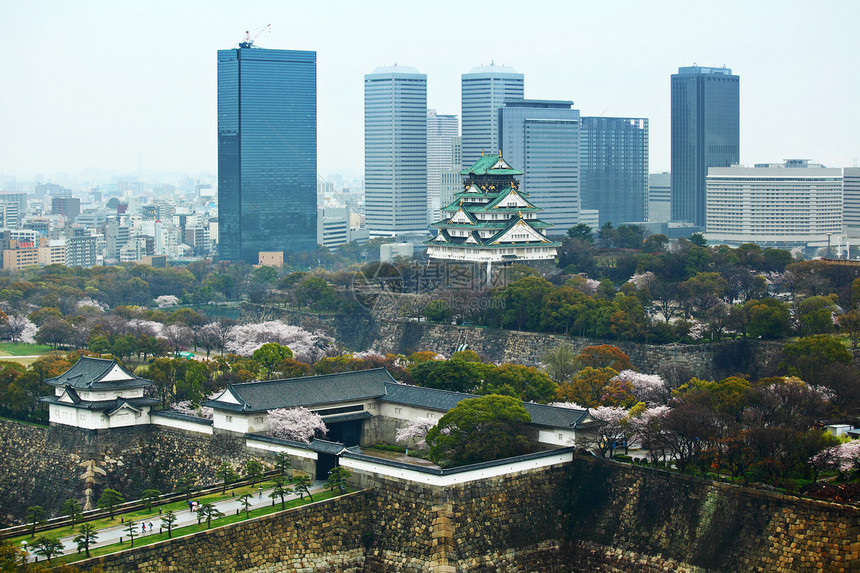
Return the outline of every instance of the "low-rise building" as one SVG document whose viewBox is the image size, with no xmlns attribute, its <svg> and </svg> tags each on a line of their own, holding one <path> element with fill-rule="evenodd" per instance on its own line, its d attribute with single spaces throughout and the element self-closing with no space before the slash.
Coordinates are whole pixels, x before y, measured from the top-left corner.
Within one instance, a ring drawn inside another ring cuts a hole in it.
<svg viewBox="0 0 860 573">
<path fill-rule="evenodd" d="M 54 395 L 41 398 L 48 406 L 50 423 L 71 426 L 88 430 L 103 430 L 125 427 L 146 425 L 150 423 L 150 408 L 159 401 L 145 396 L 146 389 L 153 386 L 153 382 L 131 374 L 115 361 L 82 356 L 69 370 L 59 376 L 44 381 L 55 388 Z"/>
<path fill-rule="evenodd" d="M 746 243 L 754 243 L 761 246 L 787 249 L 800 248 L 813 252 L 839 240 L 843 226 L 842 170 L 829 168 L 802 160 L 788 160 L 781 164 L 758 164 L 753 167 L 736 166 L 724 168 L 709 167 L 706 185 L 706 220 L 705 237 L 709 243 L 736 246 Z"/>
</svg>

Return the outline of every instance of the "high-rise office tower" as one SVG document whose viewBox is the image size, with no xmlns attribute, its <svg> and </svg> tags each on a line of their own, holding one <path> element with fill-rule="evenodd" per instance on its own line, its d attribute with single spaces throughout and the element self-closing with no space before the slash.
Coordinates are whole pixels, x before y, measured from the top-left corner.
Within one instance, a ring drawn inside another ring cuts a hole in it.
<svg viewBox="0 0 860 573">
<path fill-rule="evenodd" d="M 843 169 L 843 207 L 844 227 L 846 235 L 851 238 L 860 238 L 860 168 L 854 167 Z"/>
<path fill-rule="evenodd" d="M 454 167 L 453 140 L 458 137 L 459 131 L 457 115 L 441 115 L 431 108 L 427 113 L 427 154 L 426 158 L 427 174 L 428 221 L 433 222 L 439 214 L 440 204 L 440 194 L 443 172 Z"/>
<path fill-rule="evenodd" d="M 624 223 L 645 221 L 647 216 L 648 175 L 649 160 L 648 120 L 644 118 L 582 117 L 580 135 L 580 190 L 582 209 L 599 209 L 599 225 L 610 222 L 615 226 Z"/>
<path fill-rule="evenodd" d="M 705 226 L 705 183 L 709 167 L 729 167 L 739 162 L 739 76 L 733 75 L 730 68 L 680 67 L 678 73 L 671 76 L 671 154 L 672 220 L 692 223 L 697 226 Z"/>
<path fill-rule="evenodd" d="M 649 176 L 648 209 L 647 216 L 649 222 L 669 222 L 671 215 L 671 181 L 669 172 L 663 172 L 659 173 L 651 173 Z"/>
<path fill-rule="evenodd" d="M 378 68 L 365 76 L 365 189 L 366 223 L 371 235 L 380 236 L 427 230 L 427 88 L 426 75 L 411 67 L 393 66 Z"/>
<path fill-rule="evenodd" d="M 218 50 L 218 147 L 219 255 L 222 260 L 257 262 L 260 251 L 290 253 L 316 250 L 317 209 L 316 204 L 317 157 L 316 111 L 316 52 L 305 51 L 261 49 L 245 41 L 238 49 Z"/>
<path fill-rule="evenodd" d="M 492 65 L 476 67 L 461 76 L 462 167 L 466 168 L 472 165 L 483 153 L 498 154 L 498 110 L 509 100 L 522 100 L 524 92 L 524 76 L 509 67 Z M 524 169 L 527 174 L 529 169 Z"/>
<path fill-rule="evenodd" d="M 573 101 L 533 100 L 509 100 L 499 111 L 499 137 L 498 146 L 506 160 L 512 164 L 522 166 L 524 173 L 521 182 L 522 189 L 530 195 L 532 201 L 544 209 L 540 218 L 553 225 L 547 232 L 553 235 L 563 235 L 571 227 L 579 223 L 580 199 L 580 112 L 572 108 Z"/>
</svg>

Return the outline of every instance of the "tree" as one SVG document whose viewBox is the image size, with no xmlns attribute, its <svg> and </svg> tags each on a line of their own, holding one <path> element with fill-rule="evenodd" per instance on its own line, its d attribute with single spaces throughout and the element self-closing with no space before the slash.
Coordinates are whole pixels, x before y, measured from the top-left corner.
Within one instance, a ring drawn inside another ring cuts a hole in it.
<svg viewBox="0 0 860 573">
<path fill-rule="evenodd" d="M 320 415 L 301 407 L 296 408 L 280 408 L 268 411 L 268 422 L 269 434 L 277 438 L 307 443 L 316 435 L 325 436 L 328 430 Z"/>
<path fill-rule="evenodd" d="M 300 496 L 301 500 L 306 493 L 312 502 L 313 500 L 309 488 L 312 483 L 311 479 L 306 475 L 298 475 L 293 477 L 293 491 Z"/>
<path fill-rule="evenodd" d="M 36 343 L 48 345 L 53 349 L 57 349 L 59 346 L 68 344 L 73 335 L 73 327 L 66 321 L 61 318 L 51 317 L 46 320 L 36 333 L 35 337 Z"/>
<path fill-rule="evenodd" d="M 51 558 L 62 554 L 63 544 L 58 539 L 42 536 L 35 541 L 32 546 L 35 553 L 46 558 L 49 563 L 51 562 Z"/>
<path fill-rule="evenodd" d="M 603 368 L 608 367 L 618 372 L 624 370 L 633 369 L 628 356 L 615 346 L 609 345 L 597 345 L 585 347 L 579 356 L 580 362 L 585 366 L 593 368 Z"/>
<path fill-rule="evenodd" d="M 837 308 L 836 304 L 838 299 L 837 295 L 833 294 L 827 296 L 811 296 L 801 300 L 795 304 L 795 317 L 798 322 L 799 328 L 799 333 L 803 336 L 815 334 L 821 334 L 831 332 L 834 328 L 833 317 Z"/>
<path fill-rule="evenodd" d="M 545 353 L 542 360 L 544 365 L 544 370 L 557 385 L 569 380 L 581 367 L 579 360 L 572 346 L 568 344 L 561 344 L 551 349 Z"/>
<path fill-rule="evenodd" d="M 252 482 L 252 485 L 257 483 L 262 476 L 263 472 L 263 467 L 261 463 L 253 458 L 246 461 L 244 471 L 246 478 Z"/>
<path fill-rule="evenodd" d="M 71 519 L 73 527 L 79 521 L 82 516 L 82 510 L 80 502 L 75 499 L 67 499 L 62 506 L 61 513 L 67 516 Z"/>
<path fill-rule="evenodd" d="M 752 338 L 772 339 L 785 337 L 791 332 L 790 313 L 785 303 L 775 299 L 749 300 L 743 305 L 744 321 L 746 325 L 745 332 Z"/>
<path fill-rule="evenodd" d="M 158 501 L 163 492 L 155 489 L 146 489 L 141 494 L 141 500 L 143 501 L 148 512 L 152 510 L 152 506 L 154 502 Z"/>
<path fill-rule="evenodd" d="M 280 498 L 282 509 L 285 509 L 285 497 L 294 491 L 288 486 L 286 486 L 286 478 L 282 476 L 277 476 L 272 479 L 272 484 L 273 491 L 269 493 L 269 497 L 274 500 L 275 499 Z"/>
<path fill-rule="evenodd" d="M 578 239 L 583 241 L 594 242 L 593 232 L 591 227 L 585 223 L 580 223 L 567 230 L 567 237 L 569 238 Z"/>
<path fill-rule="evenodd" d="M 243 494 L 239 499 L 242 509 L 246 514 L 246 519 L 250 517 L 250 513 L 252 502 L 251 503 L 252 495 L 250 494 Z"/>
<path fill-rule="evenodd" d="M 190 499 L 191 494 L 199 478 L 196 474 L 188 473 L 177 480 L 176 492 L 185 495 L 186 500 Z"/>
<path fill-rule="evenodd" d="M 591 445 L 596 448 L 602 458 L 608 454 L 611 459 L 617 447 L 627 447 L 627 426 L 623 423 L 628 415 L 628 410 L 621 407 L 612 407 L 602 406 L 588 411 L 591 417 L 600 422 L 594 434 Z"/>
<path fill-rule="evenodd" d="M 408 370 L 412 380 L 416 385 L 424 387 L 463 392 L 472 392 L 485 376 L 489 367 L 479 362 L 471 362 L 453 357 L 449 360 L 442 360 L 428 361 L 411 365 Z"/>
<path fill-rule="evenodd" d="M 215 504 L 208 503 L 202 503 L 197 510 L 198 520 L 202 519 L 206 519 L 207 529 L 211 527 L 211 522 L 213 518 L 216 519 L 225 515 L 213 505 Z"/>
<path fill-rule="evenodd" d="M 406 426 L 397 430 L 395 436 L 395 440 L 401 442 L 406 441 L 407 447 L 411 444 L 420 449 L 424 449 L 427 447 L 426 438 L 428 431 L 435 425 L 435 421 L 427 418 L 419 418 L 409 421 Z"/>
<path fill-rule="evenodd" d="M 222 493 L 226 493 L 226 487 L 231 483 L 235 482 L 239 477 L 229 462 L 224 462 L 216 469 L 216 478 L 222 482 Z"/>
<path fill-rule="evenodd" d="M 346 485 L 347 481 L 352 474 L 349 470 L 341 466 L 337 466 L 328 472 L 328 476 L 326 484 L 330 491 L 334 491 L 335 487 L 342 493 L 346 491 Z"/>
<path fill-rule="evenodd" d="M 80 533 L 72 540 L 77 543 L 79 553 L 83 549 L 87 558 L 90 557 L 89 547 L 98 540 L 97 531 L 93 525 L 88 523 L 83 523 L 80 527 Z"/>
<path fill-rule="evenodd" d="M 477 398 L 464 399 L 440 419 L 436 426 L 428 432 L 426 440 L 429 446 L 429 458 L 441 466 L 464 465 L 519 455 L 529 452 L 531 448 L 526 433 L 526 424 L 532 419 L 519 399 L 508 396 L 489 395 Z"/>
<path fill-rule="evenodd" d="M 691 234 L 689 238 L 688 237 L 689 242 L 696 246 L 701 247 L 707 247 L 707 241 L 702 233 L 698 232 Z"/>
<path fill-rule="evenodd" d="M 480 395 L 493 394 L 511 395 L 525 401 L 545 403 L 553 398 L 558 387 L 547 375 L 536 368 L 517 364 L 506 363 L 496 367 L 491 367 L 487 372 L 484 380 L 475 393 Z"/>
<path fill-rule="evenodd" d="M 110 515 L 110 519 L 114 520 L 114 513 L 116 506 L 120 505 L 125 502 L 123 495 L 119 492 L 113 489 L 107 488 L 102 493 L 97 503 L 97 507 L 101 509 L 107 509 Z"/>
<path fill-rule="evenodd" d="M 130 547 L 134 547 L 134 538 L 137 534 L 137 523 L 132 519 L 128 519 L 130 520 L 125 521 L 124 530 L 128 536 L 131 544 Z"/>
<path fill-rule="evenodd" d="M 570 381 L 559 385 L 556 397 L 561 400 L 578 404 L 585 407 L 595 407 L 601 404 L 610 381 L 618 375 L 617 371 L 608 367 L 598 368 L 586 367 L 575 375 Z"/>
<path fill-rule="evenodd" d="M 46 514 L 46 512 L 42 506 L 37 505 L 35 506 L 31 506 L 26 509 L 26 519 L 31 525 L 31 537 L 35 537 L 35 533 L 37 525 L 44 522 Z"/>
<path fill-rule="evenodd" d="M 658 375 L 650 375 L 637 372 L 630 370 L 623 370 L 615 378 L 625 381 L 630 382 L 632 387 L 631 391 L 638 402 L 644 402 L 653 407 L 659 404 L 665 403 L 669 396 L 668 386 L 665 380 Z"/>
<path fill-rule="evenodd" d="M 802 379 L 817 384 L 820 375 L 828 365 L 835 363 L 851 364 L 852 355 L 842 344 L 838 339 L 827 335 L 814 335 L 785 344 L 783 348 L 784 360 L 780 362 L 779 367 L 790 374 L 798 375 Z"/>
<path fill-rule="evenodd" d="M 292 482 L 292 462 L 288 453 L 284 452 L 279 452 L 276 456 L 274 466 L 277 472 L 282 476 L 286 477 Z"/>
<path fill-rule="evenodd" d="M 167 510 L 162 517 L 162 523 L 167 529 L 169 539 L 172 538 L 172 530 L 173 526 L 177 519 L 177 517 L 174 510 Z"/>
<path fill-rule="evenodd" d="M 840 328 L 848 337 L 852 344 L 852 349 L 856 350 L 860 341 L 860 311 L 854 309 L 837 317 L 836 320 Z"/>
<path fill-rule="evenodd" d="M 288 347 L 275 343 L 266 343 L 254 351 L 252 356 L 253 360 L 257 362 L 271 372 L 275 371 L 278 365 L 285 360 L 293 357 L 293 353 Z"/>
</svg>

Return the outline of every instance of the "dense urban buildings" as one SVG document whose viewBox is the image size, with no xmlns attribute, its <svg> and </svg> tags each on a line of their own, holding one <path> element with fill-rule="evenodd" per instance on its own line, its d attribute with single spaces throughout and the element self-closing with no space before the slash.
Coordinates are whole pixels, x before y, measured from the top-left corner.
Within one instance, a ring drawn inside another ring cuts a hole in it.
<svg viewBox="0 0 860 573">
<path fill-rule="evenodd" d="M 524 89 L 524 75 L 507 66 L 478 66 L 461 76 L 462 168 L 470 167 L 484 153 L 493 154 L 498 152 L 498 111 L 507 101 L 523 99 Z"/>
<path fill-rule="evenodd" d="M 726 168 L 710 168 L 707 177 L 707 213 L 705 238 L 712 244 L 724 244 L 735 247 L 745 243 L 754 243 L 764 247 L 801 248 L 812 256 L 817 250 L 831 245 L 835 247 L 842 234 L 842 169 L 828 168 L 802 160 L 789 160 L 782 164 L 758 164 L 754 167 L 735 166 Z"/>
<path fill-rule="evenodd" d="M 379 67 L 365 77 L 365 190 L 366 224 L 371 234 L 377 236 L 395 236 L 402 233 L 427 232 L 427 77 L 414 68 L 403 66 Z"/>
<path fill-rule="evenodd" d="M 308 51 L 260 49 L 245 41 L 239 48 L 218 51 L 218 165 L 219 255 L 222 260 L 257 262 L 259 251 L 281 251 L 287 253 L 316 250 L 317 233 L 316 181 L 317 177 L 316 52 Z"/>
<path fill-rule="evenodd" d="M 529 195 L 533 201 L 544 209 L 544 220 L 554 226 L 549 230 L 550 234 L 561 235 L 579 222 L 580 200 L 580 115 L 578 110 L 572 109 L 573 101 L 537 100 L 508 100 L 498 111 L 499 148 L 502 154 L 515 164 L 523 166 L 524 174 L 521 180 L 521 190 Z"/>
<path fill-rule="evenodd" d="M 492 263 L 507 263 L 519 261 L 554 260 L 560 243 L 547 239 L 546 230 L 550 224 L 536 217 L 541 208 L 532 203 L 527 192 L 521 189 L 517 180 L 524 172 L 511 167 L 498 153 L 481 156 L 470 168 L 460 171 L 464 178 L 462 190 L 455 194 L 455 201 L 443 208 L 443 219 L 434 223 L 439 233 L 427 242 L 427 255 L 433 259 L 487 264 L 486 278 L 490 280 Z"/>
<path fill-rule="evenodd" d="M 580 194 L 582 208 L 599 210 L 599 224 L 611 223 L 615 226 L 625 223 L 647 221 L 647 212 L 649 153 L 648 120 L 643 118 L 598 117 L 582 117 L 580 132 Z"/>
<path fill-rule="evenodd" d="M 739 162 L 740 137 L 739 104 L 739 76 L 732 74 L 731 68 L 693 67 L 680 67 L 678 73 L 671 76 L 671 217 L 673 221 L 686 222 L 702 228 L 705 223 L 705 181 L 710 167 L 729 167 Z"/>
</svg>

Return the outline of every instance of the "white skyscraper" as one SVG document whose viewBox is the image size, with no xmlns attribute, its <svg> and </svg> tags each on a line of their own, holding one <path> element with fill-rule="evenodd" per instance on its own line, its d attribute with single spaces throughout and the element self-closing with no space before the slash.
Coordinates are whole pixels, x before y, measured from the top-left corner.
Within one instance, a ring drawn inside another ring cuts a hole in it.
<svg viewBox="0 0 860 573">
<path fill-rule="evenodd" d="M 458 137 L 459 127 L 456 115 L 438 115 L 434 109 L 429 109 L 427 115 L 427 183 L 428 221 L 435 221 L 440 209 L 440 192 L 443 173 L 454 166 L 453 140 Z M 459 162 L 456 167 L 459 171 Z"/>
<path fill-rule="evenodd" d="M 498 154 L 498 111 L 507 100 L 522 100 L 524 92 L 524 76 L 509 67 L 491 65 L 476 67 L 461 76 L 462 134 L 462 167 L 469 167 L 480 157 L 482 152 L 490 154 Z"/>
<path fill-rule="evenodd" d="M 365 187 L 366 225 L 372 235 L 379 236 L 427 230 L 427 88 L 426 75 L 411 67 L 393 66 L 378 68 L 365 76 Z"/>
</svg>

